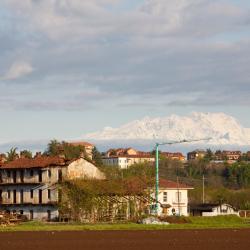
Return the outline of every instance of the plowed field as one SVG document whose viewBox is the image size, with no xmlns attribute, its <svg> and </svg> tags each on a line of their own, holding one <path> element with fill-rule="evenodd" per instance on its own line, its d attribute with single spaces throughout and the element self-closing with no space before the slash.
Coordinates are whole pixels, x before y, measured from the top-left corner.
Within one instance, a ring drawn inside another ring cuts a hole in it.
<svg viewBox="0 0 250 250">
<path fill-rule="evenodd" d="M 204 250 L 208 249 L 213 250 L 221 249 L 226 250 L 250 250 L 250 229 L 227 229 L 215 230 L 211 229 L 209 230 L 185 230 L 131 231 L 97 231 L 45 232 L 6 232 L 0 233 L 0 250 L 64 250 L 110 250 L 114 249 L 121 250 L 138 250 L 143 249 L 147 250 L 156 249 L 195 250 L 195 249 Z"/>
</svg>

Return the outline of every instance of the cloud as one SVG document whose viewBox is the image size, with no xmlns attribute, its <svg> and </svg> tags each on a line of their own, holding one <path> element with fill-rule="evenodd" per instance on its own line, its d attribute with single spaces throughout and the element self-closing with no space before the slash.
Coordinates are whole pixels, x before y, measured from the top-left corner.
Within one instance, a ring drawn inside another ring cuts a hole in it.
<svg viewBox="0 0 250 250">
<path fill-rule="evenodd" d="M 9 69 L 1 79 L 0 77 L 0 80 L 14 80 L 30 74 L 33 70 L 32 66 L 27 62 L 21 61 L 20 61 L 12 64 Z"/>
<path fill-rule="evenodd" d="M 9 80 L 8 85 L 0 82 L 0 89 L 4 89 L 13 109 L 62 110 L 76 110 L 88 108 L 108 106 L 128 107 L 135 104 L 140 107 L 167 105 L 222 105 L 229 104 L 238 105 L 249 105 L 250 57 L 250 27 L 249 8 L 234 4 L 228 1 L 196 0 L 146 0 L 136 8 L 116 13 L 109 7 L 122 2 L 113 0 L 59 0 L 55 1 L 45 0 L 5 0 L 0 3 L 1 10 L 5 10 L 7 18 L 4 30 L 0 29 L 0 42 L 3 53 L 0 59 L 0 67 L 6 71 L 2 79 Z M 30 58 L 32 65 L 24 60 L 15 63 L 8 67 L 17 58 Z"/>
</svg>

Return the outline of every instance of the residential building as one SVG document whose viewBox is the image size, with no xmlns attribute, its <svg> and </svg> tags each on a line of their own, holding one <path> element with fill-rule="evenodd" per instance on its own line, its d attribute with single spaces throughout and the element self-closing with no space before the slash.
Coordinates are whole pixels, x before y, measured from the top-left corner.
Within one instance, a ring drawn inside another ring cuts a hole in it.
<svg viewBox="0 0 250 250">
<path fill-rule="evenodd" d="M 154 162 L 156 157 L 149 152 L 144 152 L 131 148 L 119 148 L 117 149 L 109 149 L 106 153 L 104 157 L 102 159 L 104 165 L 111 166 L 117 166 L 122 169 L 125 169 L 134 164 L 150 162 Z"/>
<path fill-rule="evenodd" d="M 31 220 L 55 220 L 59 217 L 58 206 L 61 195 L 58 186 L 63 179 L 86 178 L 104 179 L 105 177 L 101 171 L 92 164 L 82 158 L 70 161 L 68 161 L 61 157 L 40 156 L 39 154 L 34 158 L 30 159 L 26 158 L 20 158 L 13 161 L 1 164 L 0 169 L 0 209 L 12 213 L 19 213 L 24 215 Z"/>
<path fill-rule="evenodd" d="M 180 152 L 173 152 L 175 153 L 169 152 L 161 152 L 161 156 L 162 155 L 169 159 L 174 160 L 185 161 L 185 156 Z"/>
<path fill-rule="evenodd" d="M 242 152 L 240 151 L 219 151 L 217 152 L 216 152 L 215 156 L 216 160 L 223 161 L 227 161 L 229 163 L 233 163 L 237 161 L 241 158 L 242 154 Z"/>
<path fill-rule="evenodd" d="M 206 155 L 206 151 L 202 150 L 194 150 L 196 151 L 189 152 L 187 155 L 187 160 L 191 160 L 200 159 L 204 158 Z"/>
<path fill-rule="evenodd" d="M 159 215 L 165 216 L 178 215 L 188 216 L 189 215 L 188 210 L 188 191 L 193 189 L 193 188 L 183 183 L 174 182 L 169 180 L 164 179 L 160 179 L 159 184 L 159 195 L 158 200 L 160 204 L 159 209 Z M 154 198 L 156 194 L 152 193 L 152 197 Z"/>
<path fill-rule="evenodd" d="M 235 215 L 239 216 L 239 212 L 229 204 L 219 204 L 217 203 L 213 204 L 207 203 L 209 204 L 204 203 L 206 204 L 199 204 L 191 205 L 190 208 L 190 214 L 192 214 L 194 216 L 205 216 L 209 217 L 209 216 L 228 215 Z"/>
<path fill-rule="evenodd" d="M 119 148 L 117 149 L 109 149 L 106 153 L 106 157 L 117 156 L 130 155 L 128 156 L 134 155 L 138 155 L 139 153 L 140 152 L 132 148 Z"/>
<path fill-rule="evenodd" d="M 129 167 L 134 164 L 144 163 L 149 162 L 154 162 L 155 160 L 154 156 L 150 155 L 119 155 L 121 156 L 117 156 L 103 157 L 102 160 L 104 165 L 109 166 L 117 166 L 122 169 L 125 169 Z"/>
<path fill-rule="evenodd" d="M 227 160 L 231 161 L 235 161 L 239 160 L 242 154 L 241 151 L 223 151 L 222 154 Z"/>
</svg>

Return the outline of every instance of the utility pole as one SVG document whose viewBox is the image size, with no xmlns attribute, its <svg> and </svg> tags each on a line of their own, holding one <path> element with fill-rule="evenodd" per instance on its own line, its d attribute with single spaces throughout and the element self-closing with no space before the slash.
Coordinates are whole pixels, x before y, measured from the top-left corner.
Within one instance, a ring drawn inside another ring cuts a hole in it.
<svg viewBox="0 0 250 250">
<path fill-rule="evenodd" d="M 156 173 L 155 188 L 155 198 L 156 202 L 155 207 L 155 213 L 158 214 L 158 209 L 159 205 L 158 202 L 159 198 L 158 200 L 159 192 L 159 145 L 160 144 L 156 143 L 156 161 L 155 159 L 156 163 Z"/>
<path fill-rule="evenodd" d="M 180 209 L 180 196 L 179 181 L 179 177 L 177 174 L 177 192 L 178 206 L 178 216 L 181 216 Z"/>
<path fill-rule="evenodd" d="M 202 179 L 203 187 L 202 198 L 202 202 L 204 205 L 205 201 L 205 178 L 203 173 L 203 177 Z"/>
</svg>

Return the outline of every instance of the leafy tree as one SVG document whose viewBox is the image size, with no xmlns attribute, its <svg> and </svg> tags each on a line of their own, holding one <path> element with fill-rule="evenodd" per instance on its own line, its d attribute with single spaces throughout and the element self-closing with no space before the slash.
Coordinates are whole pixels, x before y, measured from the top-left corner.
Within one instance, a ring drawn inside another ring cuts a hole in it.
<svg viewBox="0 0 250 250">
<path fill-rule="evenodd" d="M 8 153 L 7 151 L 7 161 L 9 162 L 15 160 L 17 158 L 18 158 L 17 148 L 13 148 L 13 146 Z"/>
<path fill-rule="evenodd" d="M 104 165 L 103 164 L 102 160 L 102 156 L 101 154 L 95 146 L 92 151 L 93 159 L 93 160 L 95 164 L 95 165 L 100 166 Z"/>
<path fill-rule="evenodd" d="M 214 155 L 211 149 L 210 148 L 206 150 L 206 156 L 205 154 L 204 160 L 208 161 L 209 163 L 212 159 L 213 161 Z"/>
<path fill-rule="evenodd" d="M 60 154 L 61 143 L 55 139 L 52 140 L 48 143 L 47 148 L 45 152 L 46 155 L 55 156 L 56 156 Z"/>
<path fill-rule="evenodd" d="M 23 157 L 31 159 L 32 157 L 32 152 L 28 150 L 24 150 L 20 152 L 20 156 L 21 154 Z"/>
<path fill-rule="evenodd" d="M 56 140 L 51 140 L 47 147 L 46 152 L 45 150 L 44 154 L 50 156 L 55 156 L 64 155 L 66 159 L 70 159 L 68 160 L 75 159 L 80 157 L 84 157 L 86 160 L 91 161 L 86 153 L 85 148 L 84 146 L 80 145 L 78 145 L 76 146 L 64 141 L 60 142 Z"/>
</svg>

